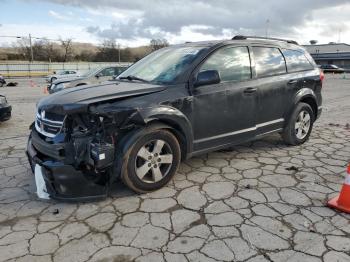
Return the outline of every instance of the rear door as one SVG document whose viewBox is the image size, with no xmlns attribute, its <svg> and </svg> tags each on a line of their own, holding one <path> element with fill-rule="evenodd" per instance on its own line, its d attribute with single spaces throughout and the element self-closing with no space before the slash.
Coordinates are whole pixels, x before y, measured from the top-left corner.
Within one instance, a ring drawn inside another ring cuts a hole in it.
<svg viewBox="0 0 350 262">
<path fill-rule="evenodd" d="M 287 99 L 286 85 L 295 83 L 289 83 L 289 79 L 286 68 L 285 60 L 279 48 L 268 46 L 252 46 L 251 49 L 253 54 L 255 65 L 255 78 L 259 81 L 258 94 L 258 101 L 256 121 L 257 135 L 262 134 L 281 129 L 283 126 L 285 121 L 284 117 L 287 107 L 286 108 Z"/>
</svg>

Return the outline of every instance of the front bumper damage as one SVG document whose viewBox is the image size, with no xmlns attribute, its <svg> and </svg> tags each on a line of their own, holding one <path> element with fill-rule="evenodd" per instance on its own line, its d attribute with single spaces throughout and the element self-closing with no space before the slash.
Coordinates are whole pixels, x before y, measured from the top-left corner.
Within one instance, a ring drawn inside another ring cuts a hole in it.
<svg viewBox="0 0 350 262">
<path fill-rule="evenodd" d="M 90 170 L 84 169 L 75 165 L 76 156 L 72 153 L 75 149 L 73 143 L 65 143 L 51 144 L 44 141 L 33 127 L 30 137 L 28 140 L 27 149 L 26 153 L 33 172 L 34 173 L 36 168 L 40 167 L 45 184 L 48 195 L 49 194 L 50 198 L 62 200 L 87 200 L 104 198 L 108 195 L 109 182 L 106 178 L 109 174 L 111 167 L 99 170 Z"/>
</svg>

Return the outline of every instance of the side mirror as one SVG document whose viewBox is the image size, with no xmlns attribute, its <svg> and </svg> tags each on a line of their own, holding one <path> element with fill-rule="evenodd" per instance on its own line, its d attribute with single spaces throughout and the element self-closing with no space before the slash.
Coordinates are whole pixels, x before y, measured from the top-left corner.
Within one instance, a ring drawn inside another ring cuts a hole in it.
<svg viewBox="0 0 350 262">
<path fill-rule="evenodd" d="M 102 77 L 102 73 L 98 73 L 98 75 L 97 73 L 95 77 L 97 78 Z"/>
<path fill-rule="evenodd" d="M 220 76 L 218 71 L 216 70 L 208 70 L 204 71 L 198 72 L 197 79 L 194 84 L 195 87 L 197 87 L 205 85 L 217 84 L 220 83 Z"/>
</svg>

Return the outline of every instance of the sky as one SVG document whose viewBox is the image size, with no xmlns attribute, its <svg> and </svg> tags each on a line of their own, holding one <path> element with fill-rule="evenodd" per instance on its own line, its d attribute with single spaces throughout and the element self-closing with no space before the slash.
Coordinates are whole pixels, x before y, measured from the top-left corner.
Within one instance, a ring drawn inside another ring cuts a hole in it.
<svg viewBox="0 0 350 262">
<path fill-rule="evenodd" d="M 124 46 L 137 46 L 149 44 L 150 40 L 156 38 L 166 38 L 171 45 L 188 41 L 197 41 L 217 39 L 228 39 L 237 34 L 254 35 L 286 38 L 296 40 L 302 44 L 307 44 L 311 40 L 317 40 L 319 44 L 334 42 L 341 42 L 350 43 L 350 0 L 211 0 L 87 0 L 0 0 L 1 13 L 0 20 L 0 36 L 26 36 L 43 37 L 51 39 L 64 39 L 71 38 L 76 42 L 99 44 L 106 39 L 112 39 Z M 16 38 L 0 37 L 0 46 L 12 46 Z"/>
</svg>

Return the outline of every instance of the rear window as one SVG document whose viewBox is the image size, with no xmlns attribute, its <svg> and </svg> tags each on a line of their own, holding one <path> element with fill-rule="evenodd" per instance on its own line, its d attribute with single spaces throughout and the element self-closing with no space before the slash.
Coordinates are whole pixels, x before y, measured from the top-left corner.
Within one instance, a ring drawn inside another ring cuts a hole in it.
<svg viewBox="0 0 350 262">
<path fill-rule="evenodd" d="M 255 66 L 257 74 L 260 77 L 270 76 L 282 74 L 287 72 L 286 69 L 285 61 L 281 53 L 278 48 L 268 47 L 252 47 L 253 52 L 254 54 L 255 62 Z"/>
<path fill-rule="evenodd" d="M 307 58 L 303 52 L 295 50 L 286 49 L 282 49 L 283 54 L 285 57 L 287 65 L 288 72 L 294 72 L 313 69 L 313 66 Z"/>
</svg>

